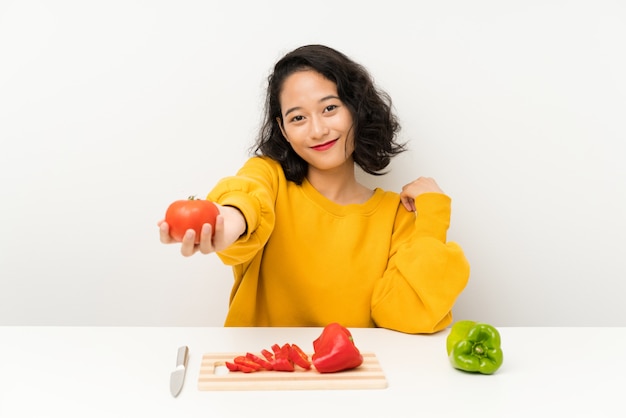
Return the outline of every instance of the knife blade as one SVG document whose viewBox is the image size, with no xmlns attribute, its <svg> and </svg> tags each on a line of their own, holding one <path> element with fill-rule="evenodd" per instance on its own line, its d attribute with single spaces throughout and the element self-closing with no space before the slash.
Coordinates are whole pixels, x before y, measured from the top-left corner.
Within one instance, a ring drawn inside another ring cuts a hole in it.
<svg viewBox="0 0 626 418">
<path fill-rule="evenodd" d="M 188 346 L 180 346 L 177 353 L 176 368 L 171 374 L 170 379 L 170 391 L 172 396 L 177 397 L 181 391 L 184 383 L 188 359 Z"/>
</svg>

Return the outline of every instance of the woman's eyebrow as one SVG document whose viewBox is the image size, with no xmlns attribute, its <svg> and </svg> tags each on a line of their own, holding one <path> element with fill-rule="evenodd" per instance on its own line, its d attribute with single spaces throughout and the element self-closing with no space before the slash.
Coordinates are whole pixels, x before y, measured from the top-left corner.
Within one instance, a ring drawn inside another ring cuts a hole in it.
<svg viewBox="0 0 626 418">
<path fill-rule="evenodd" d="M 294 107 L 289 109 L 285 112 L 284 116 L 288 116 L 290 113 L 300 109 L 300 107 Z"/>
<path fill-rule="evenodd" d="M 324 97 L 319 100 L 319 103 L 332 99 L 340 99 L 338 96 L 334 95 L 329 95 Z M 301 107 L 297 106 L 296 107 L 290 108 L 285 112 L 284 116 L 288 116 L 290 113 L 295 111 L 301 109 Z"/>
</svg>

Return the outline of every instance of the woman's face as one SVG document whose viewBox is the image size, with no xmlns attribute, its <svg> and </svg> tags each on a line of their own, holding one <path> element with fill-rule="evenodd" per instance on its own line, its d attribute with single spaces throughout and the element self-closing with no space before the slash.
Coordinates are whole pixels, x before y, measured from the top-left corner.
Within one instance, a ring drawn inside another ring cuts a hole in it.
<svg viewBox="0 0 626 418">
<path fill-rule="evenodd" d="M 312 70 L 302 70 L 294 73 L 285 79 L 281 93 L 279 97 L 281 107 L 282 121 L 278 121 L 284 136 L 298 155 L 309 164 L 309 169 L 313 168 L 319 170 L 331 170 L 344 167 L 347 163 L 353 166 L 352 154 L 354 150 L 353 120 L 350 111 L 339 98 L 335 83 L 325 78 L 320 74 Z"/>
</svg>

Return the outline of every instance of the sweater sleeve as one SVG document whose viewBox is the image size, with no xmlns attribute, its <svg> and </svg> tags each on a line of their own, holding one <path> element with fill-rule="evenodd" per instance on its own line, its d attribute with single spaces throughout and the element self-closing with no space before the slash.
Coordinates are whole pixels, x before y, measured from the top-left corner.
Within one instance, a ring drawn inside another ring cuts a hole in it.
<svg viewBox="0 0 626 418">
<path fill-rule="evenodd" d="M 456 300 L 467 284 L 469 277 L 469 264 L 460 246 L 452 242 L 446 242 L 447 230 L 449 226 L 451 201 L 447 195 L 434 193 L 419 195 L 416 201 L 416 214 L 409 213 L 400 204 L 396 217 L 388 265 L 382 277 L 375 285 L 372 297 L 372 317 L 377 326 L 408 333 L 433 333 L 442 330 L 452 322 L 452 308 Z"/>
<path fill-rule="evenodd" d="M 217 253 L 221 260 L 228 265 L 234 265 L 241 264 L 253 258 L 256 253 L 264 247 L 272 232 L 275 222 L 275 212 L 274 205 L 279 179 L 277 168 L 263 158 L 253 157 L 233 176 L 221 179 L 209 193 L 207 199 L 226 206 L 233 206 L 240 210 L 244 217 L 247 225 L 246 233 L 228 248 Z"/>
</svg>

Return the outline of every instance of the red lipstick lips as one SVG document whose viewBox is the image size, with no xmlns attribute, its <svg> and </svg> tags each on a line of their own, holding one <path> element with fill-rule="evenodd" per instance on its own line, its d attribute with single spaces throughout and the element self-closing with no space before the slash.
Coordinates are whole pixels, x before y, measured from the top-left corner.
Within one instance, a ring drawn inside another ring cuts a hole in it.
<svg viewBox="0 0 626 418">
<path fill-rule="evenodd" d="M 311 148 L 317 151 L 324 151 L 331 148 L 338 140 L 336 138 L 335 140 L 329 141 L 325 143 L 312 147 Z"/>
</svg>

